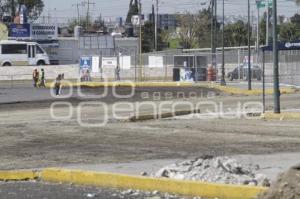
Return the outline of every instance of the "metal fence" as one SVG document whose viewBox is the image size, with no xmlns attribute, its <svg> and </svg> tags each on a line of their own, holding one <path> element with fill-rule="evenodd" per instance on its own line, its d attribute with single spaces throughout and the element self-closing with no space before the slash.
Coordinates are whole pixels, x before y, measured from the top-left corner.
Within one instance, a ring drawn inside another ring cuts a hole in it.
<svg viewBox="0 0 300 199">
<path fill-rule="evenodd" d="M 125 67 L 123 62 L 119 60 L 120 68 L 119 72 L 120 80 L 125 81 L 172 81 L 174 76 L 173 72 L 175 64 L 174 61 L 174 57 L 179 56 L 200 56 L 205 57 L 207 61 L 207 65 L 211 64 L 212 56 L 209 50 L 203 51 L 195 51 L 186 53 L 181 50 L 173 50 L 139 55 L 137 48 L 125 48 L 115 48 L 114 58 L 119 56 L 130 58 L 129 66 Z M 298 86 L 300 86 L 300 50 L 296 51 L 280 51 L 279 56 L 280 82 L 283 84 L 288 84 Z M 14 70 L 9 70 L 12 72 L 6 72 L 5 68 L 2 68 L 0 78 L 2 87 L 4 85 L 7 87 L 15 85 L 24 80 L 31 80 L 32 69 L 29 67 L 28 71 L 25 69 L 18 73 Z M 225 51 L 225 70 L 226 74 L 234 69 L 245 61 L 246 56 L 248 56 L 248 51 L 244 49 L 232 49 Z M 95 74 L 93 78 L 97 81 L 113 81 L 117 80 L 116 67 L 102 67 L 101 59 L 106 56 L 99 54 L 100 58 L 100 74 Z M 60 66 L 48 66 L 46 73 L 54 77 L 56 72 L 69 74 L 69 78 L 74 79 L 78 79 L 79 73 L 74 65 L 62 70 Z M 272 52 L 266 52 L 265 55 L 266 83 L 272 83 L 273 79 L 273 66 L 272 61 L 273 59 Z M 262 52 L 257 53 L 255 50 L 252 50 L 253 62 L 262 68 Z M 221 69 L 222 55 L 221 51 L 217 51 L 216 56 L 217 61 L 218 79 L 220 79 L 221 73 L 220 74 Z"/>
</svg>

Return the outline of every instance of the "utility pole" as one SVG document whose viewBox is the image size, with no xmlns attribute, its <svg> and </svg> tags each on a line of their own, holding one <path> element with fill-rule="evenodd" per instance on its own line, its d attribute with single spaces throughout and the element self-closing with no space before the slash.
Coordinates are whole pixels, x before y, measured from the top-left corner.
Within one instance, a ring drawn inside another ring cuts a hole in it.
<svg viewBox="0 0 300 199">
<path fill-rule="evenodd" d="M 215 11 L 215 4 L 216 0 L 211 0 L 211 57 L 212 61 L 211 64 L 214 69 L 215 69 L 216 65 L 216 54 L 215 37 L 216 39 L 215 34 L 216 25 L 215 22 L 216 18 Z"/>
<path fill-rule="evenodd" d="M 140 78 L 142 82 L 143 80 L 143 73 L 144 73 L 142 65 L 142 5 L 141 0 L 139 0 L 138 5 L 139 3 L 138 9 L 139 7 L 138 11 L 139 9 L 139 53 L 140 57 L 139 61 L 140 69 Z"/>
<path fill-rule="evenodd" d="M 274 113 L 278 114 L 281 112 L 280 101 L 280 95 L 279 76 L 278 51 L 278 45 L 277 47 L 278 42 L 277 27 L 277 0 L 273 0 L 273 23 L 273 60 L 274 68 L 273 66 L 274 86 Z"/>
<path fill-rule="evenodd" d="M 79 3 L 71 5 L 74 6 L 77 8 L 77 20 L 80 25 L 80 11 L 79 7 L 84 5 L 82 4 L 84 3 Z"/>
<path fill-rule="evenodd" d="M 225 46 L 224 35 L 225 19 L 225 5 L 224 0 L 223 1 L 222 16 L 222 70 L 221 85 L 224 86 L 226 85 L 225 76 L 225 49 L 224 44 Z"/>
<path fill-rule="evenodd" d="M 261 0 L 256 0 L 257 8 L 257 63 L 259 62 L 259 58 L 260 52 L 259 54 L 260 46 L 260 24 L 259 26 L 260 18 L 260 4 Z"/>
<path fill-rule="evenodd" d="M 90 19 L 90 8 L 91 4 L 93 6 L 95 6 L 95 3 L 91 3 L 90 0 L 86 0 L 88 1 L 84 1 L 83 4 L 82 2 L 83 6 L 87 5 L 87 9 L 86 20 L 86 29 L 88 29 L 88 28 L 90 24 L 89 25 Z"/>
<path fill-rule="evenodd" d="M 267 7 L 267 11 L 266 24 L 266 44 L 268 47 L 269 43 L 269 0 L 266 1 L 267 6 L 265 7 Z"/>
<path fill-rule="evenodd" d="M 217 33 L 217 28 L 218 24 L 217 17 L 217 0 L 213 0 L 215 1 L 214 6 L 215 7 L 214 12 L 215 19 L 214 22 L 214 32 L 213 32 L 215 40 L 217 39 L 215 38 L 218 38 Z M 217 56 L 216 51 L 217 53 L 216 47 L 217 47 L 216 43 L 218 42 L 215 41 L 214 43 L 214 49 L 213 53 L 215 54 L 213 54 L 214 66 L 216 68 L 214 68 L 217 72 Z"/>
<path fill-rule="evenodd" d="M 158 16 L 159 6 L 159 2 L 160 1 L 156 0 L 156 10 L 154 18 L 155 16 L 155 51 L 159 50 L 158 49 L 158 18 L 159 14 Z"/>
<path fill-rule="evenodd" d="M 251 44 L 251 32 L 250 15 L 250 0 L 248 0 L 248 90 L 252 90 L 251 80 L 252 76 L 251 71 L 251 46 L 250 48 Z"/>
</svg>

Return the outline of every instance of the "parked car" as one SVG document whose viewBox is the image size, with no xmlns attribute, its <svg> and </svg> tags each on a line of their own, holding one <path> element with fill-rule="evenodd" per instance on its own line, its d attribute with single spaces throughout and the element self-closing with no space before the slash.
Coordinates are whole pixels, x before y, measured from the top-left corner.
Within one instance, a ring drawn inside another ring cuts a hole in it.
<svg viewBox="0 0 300 199">
<path fill-rule="evenodd" d="M 237 67 L 232 71 L 227 74 L 228 79 L 231 81 L 233 81 L 235 79 L 244 79 L 244 77 L 248 79 L 248 64 L 244 64 Z M 260 81 L 262 77 L 262 70 L 258 65 L 255 65 L 251 66 L 251 73 L 252 79 L 258 79 L 256 80 Z"/>
</svg>

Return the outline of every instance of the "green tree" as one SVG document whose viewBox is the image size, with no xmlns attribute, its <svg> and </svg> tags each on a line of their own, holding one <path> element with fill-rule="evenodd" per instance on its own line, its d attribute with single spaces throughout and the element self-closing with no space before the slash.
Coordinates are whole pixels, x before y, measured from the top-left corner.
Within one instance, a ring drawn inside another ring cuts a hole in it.
<svg viewBox="0 0 300 199">
<path fill-rule="evenodd" d="M 189 13 L 185 13 L 187 14 L 178 15 L 178 21 L 180 29 L 179 34 L 179 43 L 181 47 L 187 49 L 195 47 L 197 40 L 197 35 L 196 37 L 197 31 L 197 25 L 195 16 Z"/>
<path fill-rule="evenodd" d="M 197 16 L 196 14 L 196 33 L 197 47 L 204 48 L 212 47 L 211 46 L 211 13 L 210 9 L 204 9 L 200 11 L 199 12 Z"/>
<path fill-rule="evenodd" d="M 291 18 L 291 23 L 295 24 L 296 28 L 296 32 L 298 32 L 295 34 L 300 35 L 300 14 L 296 14 L 292 17 Z"/>
<path fill-rule="evenodd" d="M 259 24 L 260 28 L 260 43 L 261 45 L 266 43 L 266 18 L 264 17 L 260 22 Z"/>
<path fill-rule="evenodd" d="M 17 12 L 22 4 L 27 6 L 28 11 L 28 17 L 30 21 L 33 21 L 39 18 L 39 17 L 42 13 L 44 8 L 44 4 L 43 0 L 1 0 L 1 6 L 2 12 L 10 13 L 13 19 L 16 16 Z"/>
<path fill-rule="evenodd" d="M 225 25 L 224 30 L 224 36 L 225 42 L 224 40 L 225 46 L 233 47 L 236 46 L 244 46 L 248 44 L 248 28 L 246 23 L 245 23 L 241 20 L 240 20 L 235 23 Z"/>
<path fill-rule="evenodd" d="M 147 21 L 142 28 L 142 49 L 143 53 L 151 52 L 154 51 L 154 41 L 155 37 L 154 26 L 153 22 L 149 21 Z M 166 36 L 164 31 L 163 31 L 160 29 L 158 29 L 158 49 L 159 51 L 162 50 L 167 47 L 166 40 L 164 40 Z"/>
<path fill-rule="evenodd" d="M 296 24 L 292 23 L 293 22 L 289 22 L 287 23 L 281 24 L 279 34 L 279 40 L 282 41 L 292 41 L 297 39 L 300 38 L 300 31 L 297 31 L 297 27 Z"/>
</svg>

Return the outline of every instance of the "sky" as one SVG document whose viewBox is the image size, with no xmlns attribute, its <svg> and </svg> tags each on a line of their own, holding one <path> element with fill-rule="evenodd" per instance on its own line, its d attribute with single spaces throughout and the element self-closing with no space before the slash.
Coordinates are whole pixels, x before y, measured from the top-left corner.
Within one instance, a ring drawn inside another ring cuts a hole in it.
<svg viewBox="0 0 300 199">
<path fill-rule="evenodd" d="M 114 19 L 117 17 L 125 17 L 128 11 L 129 4 L 130 0 L 91 0 L 89 1 L 95 3 L 95 5 L 91 5 L 91 14 L 93 17 L 97 17 L 101 14 L 103 18 L 108 19 Z M 77 17 L 77 9 L 75 4 L 77 4 L 88 0 L 44 0 L 45 6 L 43 15 L 51 17 L 61 21 L 73 17 Z M 191 12 L 195 12 L 203 8 L 208 8 L 210 0 L 159 0 L 159 13 L 175 13 L 188 11 Z M 247 0 L 225 0 L 225 15 L 247 15 Z M 296 13 L 300 13 L 300 7 L 297 7 L 293 0 L 277 0 L 278 4 L 278 15 L 292 16 Z M 151 12 L 151 7 L 154 0 L 141 0 L 143 13 L 147 14 Z M 255 0 L 250 0 L 251 4 L 251 13 L 257 15 L 257 10 L 255 4 Z M 87 11 L 87 6 L 83 7 L 80 6 L 80 15 L 85 15 Z M 218 12 L 221 16 L 221 10 L 222 0 L 217 0 L 219 5 L 218 6 Z"/>
</svg>

